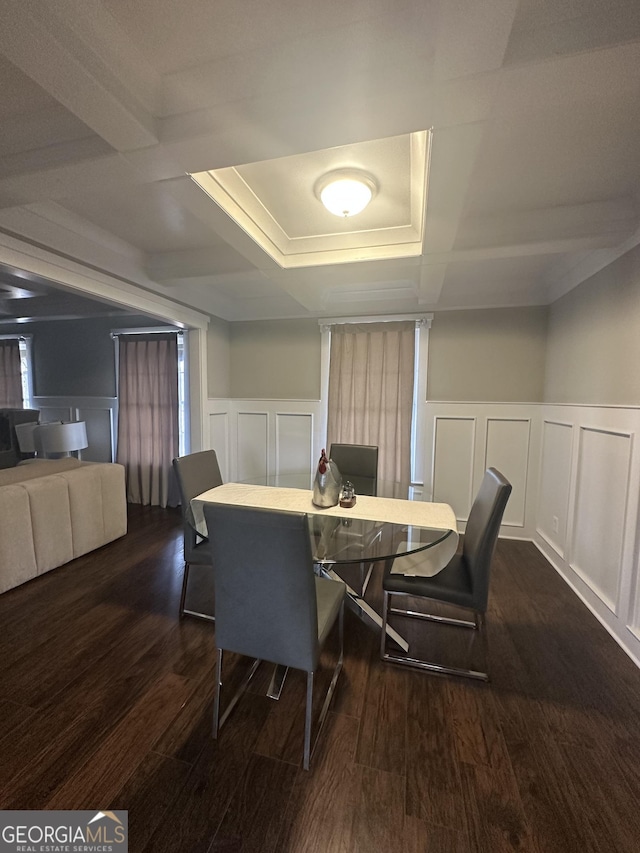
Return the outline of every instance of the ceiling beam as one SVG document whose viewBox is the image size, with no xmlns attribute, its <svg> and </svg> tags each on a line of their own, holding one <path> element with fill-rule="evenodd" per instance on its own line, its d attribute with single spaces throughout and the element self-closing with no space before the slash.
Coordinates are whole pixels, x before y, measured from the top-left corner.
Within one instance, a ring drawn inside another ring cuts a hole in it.
<svg viewBox="0 0 640 853">
<path fill-rule="evenodd" d="M 213 274 L 217 276 L 250 271 L 252 266 L 228 244 L 218 240 L 212 234 L 212 243 L 215 239 L 216 245 L 206 248 L 182 250 L 148 254 L 145 261 L 145 269 L 148 275 L 152 280 L 171 284 L 189 279 L 209 277 Z"/>
<path fill-rule="evenodd" d="M 121 154 L 113 153 L 106 156 L 87 158 L 79 162 L 56 165 L 20 175 L 7 177 L 0 179 L 0 208 L 10 208 L 42 201 L 49 201 L 68 198 L 80 189 L 87 191 L 89 187 L 96 192 L 110 192 L 116 187 L 120 187 L 122 192 L 131 191 L 131 187 L 143 182 L 142 178 L 135 168 Z"/>
<path fill-rule="evenodd" d="M 512 210 L 492 215 L 487 215 L 464 219 L 464 244 L 458 241 L 455 248 L 462 250 L 489 247 L 493 244 L 501 245 L 552 242 L 568 239 L 591 237 L 612 233 L 617 236 L 628 234 L 635 230 L 639 218 L 637 206 L 633 197 L 628 196 L 609 200 L 589 202 L 577 205 L 560 205 L 534 210 Z"/>
<path fill-rule="evenodd" d="M 453 247 L 464 208 L 470 175 L 472 174 L 485 129 L 484 122 L 451 128 L 435 129 L 433 134 L 429 175 L 424 247 L 424 254 L 449 252 Z"/>
<path fill-rule="evenodd" d="M 420 268 L 420 273 L 418 287 L 418 304 L 422 306 L 425 305 L 436 305 L 440 298 L 444 284 L 447 267 L 446 263 L 425 265 Z"/>
<path fill-rule="evenodd" d="M 0 50 L 16 66 L 119 152 L 152 145 L 158 141 L 153 114 L 132 94 L 130 80 L 125 87 L 115 71 L 115 55 L 113 65 L 89 43 L 85 32 L 81 37 L 70 23 L 55 13 L 59 4 L 42 3 L 37 0 L 4 0 L 0 5 Z"/>
<path fill-rule="evenodd" d="M 621 240 L 629 236 L 630 231 L 626 230 L 623 234 L 611 232 L 604 234 L 597 234 L 564 239 L 505 245 L 454 251 L 446 253 L 434 253 L 423 258 L 423 265 L 429 266 L 459 262 L 470 262 L 541 255 L 549 255 L 584 251 L 594 249 L 613 247 L 619 244 Z"/>
</svg>

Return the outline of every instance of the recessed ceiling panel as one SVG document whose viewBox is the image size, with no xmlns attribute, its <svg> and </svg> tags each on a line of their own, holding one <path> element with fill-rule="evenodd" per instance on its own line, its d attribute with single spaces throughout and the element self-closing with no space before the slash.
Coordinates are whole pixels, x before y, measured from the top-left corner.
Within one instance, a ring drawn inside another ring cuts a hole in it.
<svg viewBox="0 0 640 853">
<path fill-rule="evenodd" d="M 288 268 L 416 256 L 421 254 L 423 245 L 430 139 L 429 130 L 415 133 L 250 164 L 193 174 L 192 178 L 261 248 L 283 268 Z M 376 187 L 374 198 L 364 211 L 352 217 L 337 217 L 324 208 L 315 191 L 317 182 L 328 173 L 344 169 L 362 170 L 372 177 Z"/>
</svg>

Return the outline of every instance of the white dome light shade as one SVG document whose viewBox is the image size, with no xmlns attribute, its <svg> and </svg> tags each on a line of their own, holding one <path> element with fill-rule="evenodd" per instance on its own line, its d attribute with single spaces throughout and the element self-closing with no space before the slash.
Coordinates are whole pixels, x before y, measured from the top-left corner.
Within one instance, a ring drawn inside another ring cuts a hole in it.
<svg viewBox="0 0 640 853">
<path fill-rule="evenodd" d="M 348 217 L 358 214 L 368 205 L 372 197 L 372 192 L 369 186 L 357 180 L 350 178 L 341 178 L 327 185 L 321 192 L 320 196 L 322 202 L 329 212 L 337 216 Z"/>
<path fill-rule="evenodd" d="M 322 177 L 316 185 L 316 193 L 327 210 L 336 216 L 345 217 L 353 216 L 363 211 L 373 198 L 377 188 L 374 180 L 368 174 L 354 170 L 337 170 Z"/>
</svg>

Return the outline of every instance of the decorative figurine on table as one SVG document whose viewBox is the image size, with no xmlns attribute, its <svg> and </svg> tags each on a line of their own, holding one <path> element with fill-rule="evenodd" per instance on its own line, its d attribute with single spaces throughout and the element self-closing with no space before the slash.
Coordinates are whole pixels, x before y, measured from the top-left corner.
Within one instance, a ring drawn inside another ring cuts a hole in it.
<svg viewBox="0 0 640 853">
<path fill-rule="evenodd" d="M 343 486 L 342 494 L 340 500 L 340 506 L 344 508 L 350 508 L 354 506 L 356 502 L 355 490 L 353 485 L 350 481 L 346 481 Z"/>
<path fill-rule="evenodd" d="M 312 503 L 317 506 L 326 508 L 337 505 L 340 499 L 342 484 L 342 478 L 336 463 L 327 458 L 325 449 L 322 450 L 314 483 L 312 497 Z"/>
</svg>

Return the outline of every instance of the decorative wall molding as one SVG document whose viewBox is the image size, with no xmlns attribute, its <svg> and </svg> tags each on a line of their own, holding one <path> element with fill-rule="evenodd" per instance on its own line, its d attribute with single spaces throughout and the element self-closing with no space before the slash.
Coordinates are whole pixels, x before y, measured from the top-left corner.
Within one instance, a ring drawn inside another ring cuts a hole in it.
<svg viewBox="0 0 640 853">
<path fill-rule="evenodd" d="M 477 402 L 425 402 L 424 407 L 424 490 L 429 499 L 450 503 L 454 508 L 459 525 L 463 529 L 474 497 L 487 467 L 496 467 L 511 481 L 513 490 L 501 528 L 501 535 L 506 537 L 532 539 L 535 528 L 540 422 L 539 405 Z"/>
<path fill-rule="evenodd" d="M 312 470 L 326 441 L 325 429 L 326 420 L 319 400 L 261 400 L 209 399 L 208 406 L 210 444 L 218 453 L 222 476 L 226 480 L 240 480 L 258 477 L 269 477 L 304 470 Z"/>
<path fill-rule="evenodd" d="M 569 513 L 569 500 L 571 480 L 572 449 L 574 436 L 573 424 L 557 420 L 543 419 L 542 428 L 542 444 L 538 501 L 536 520 L 536 533 L 564 559 Z"/>
<path fill-rule="evenodd" d="M 543 437 L 540 460 L 540 487 L 534 543 L 628 654 L 640 667 L 640 586 L 638 553 L 639 531 L 640 451 L 635 437 L 640 427 L 640 410 L 636 407 L 613 407 L 540 405 Z"/>
<path fill-rule="evenodd" d="M 425 402 L 422 409 L 424 436 L 420 450 L 425 475 L 421 489 L 426 499 L 447 501 L 453 505 L 462 531 L 486 467 L 494 465 L 513 483 L 513 492 L 500 535 L 533 542 L 635 662 L 640 666 L 640 575 L 639 564 L 640 450 L 635 437 L 640 428 L 640 407 L 627 407 L 471 402 Z M 217 450 L 225 479 L 238 479 L 240 471 L 261 469 L 269 475 L 284 473 L 307 460 L 310 472 L 324 443 L 324 416 L 320 401 L 262 400 L 208 400 L 211 445 Z M 239 445 L 250 458 L 239 464 Z"/>
<path fill-rule="evenodd" d="M 465 524 L 473 499 L 473 473 L 475 466 L 475 456 L 477 421 L 476 417 L 443 415 L 434 415 L 433 422 L 433 437 L 431 449 L 431 487 L 427 490 L 432 500 L 451 504 L 455 508 L 457 521 Z"/>
</svg>

